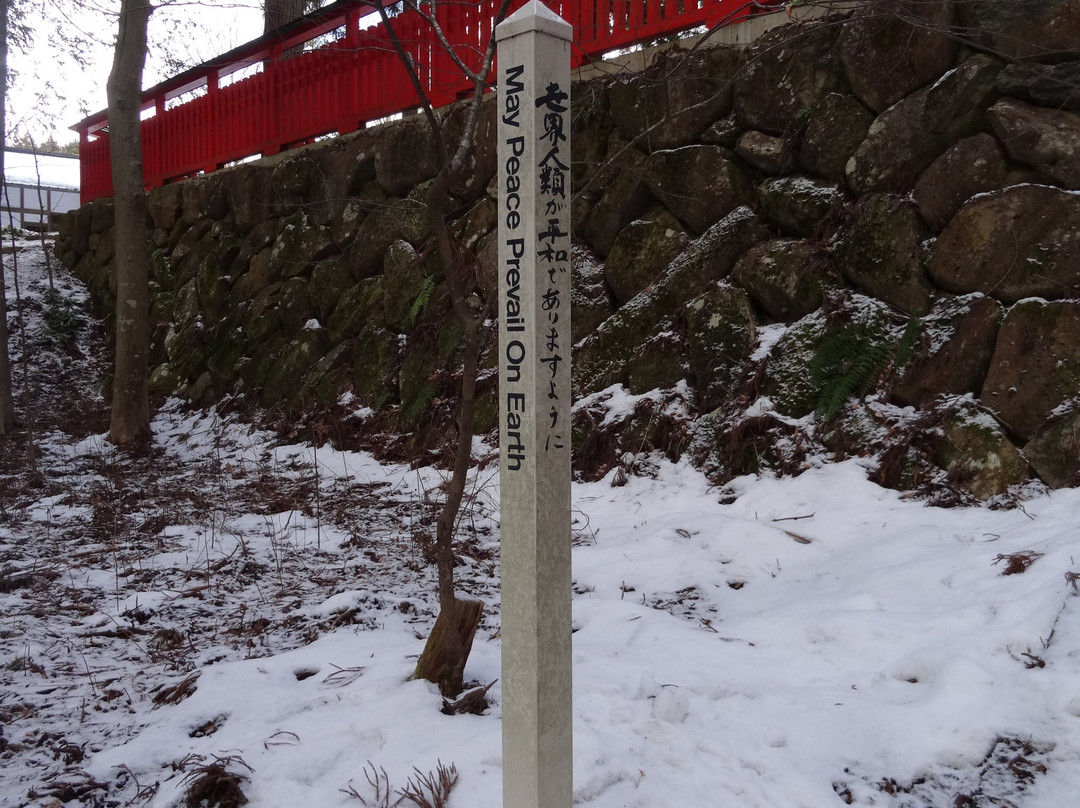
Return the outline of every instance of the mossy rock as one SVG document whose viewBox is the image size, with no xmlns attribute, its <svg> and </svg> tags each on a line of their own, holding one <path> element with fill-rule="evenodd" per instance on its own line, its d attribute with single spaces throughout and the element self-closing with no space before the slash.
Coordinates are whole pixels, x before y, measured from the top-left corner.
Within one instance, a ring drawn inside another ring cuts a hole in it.
<svg viewBox="0 0 1080 808">
<path fill-rule="evenodd" d="M 1007 492 L 1010 486 L 1022 484 L 1029 476 L 1027 463 L 991 417 L 980 413 L 960 411 L 952 415 L 945 423 L 943 441 L 935 453 L 934 461 L 946 471 L 953 484 L 968 491 L 977 498 L 984 501 Z"/>
<path fill-rule="evenodd" d="M 464 332 L 461 324 L 451 311 L 441 318 L 436 336 L 435 347 L 437 355 L 442 359 L 450 359 L 462 348 Z"/>
<path fill-rule="evenodd" d="M 1073 406 L 1055 414 L 1024 447 L 1023 455 L 1042 479 L 1053 488 L 1080 486 L 1080 402 L 1074 402 Z"/>
<path fill-rule="evenodd" d="M 257 345 L 249 351 L 249 357 L 239 363 L 237 367 L 237 378 L 232 391 L 237 394 L 252 393 L 265 402 L 262 396 L 262 391 L 268 377 L 277 364 L 281 355 L 290 343 L 281 332 L 272 332 L 265 341 Z"/>
<path fill-rule="evenodd" d="M 840 287 L 841 283 L 831 270 L 828 259 L 812 242 L 804 240 L 779 239 L 761 243 L 753 247 L 740 258 L 732 274 L 733 280 L 748 292 L 754 303 L 775 320 L 790 322 L 810 314 L 822 305 L 826 292 Z"/>
<path fill-rule="evenodd" d="M 327 322 L 331 314 L 340 302 L 343 296 L 354 284 L 350 274 L 336 259 L 330 259 L 316 264 L 312 270 L 310 278 L 309 291 L 312 305 L 321 322 Z"/>
<path fill-rule="evenodd" d="M 843 198 L 837 185 L 809 178 L 793 176 L 776 178 L 763 182 L 757 189 L 757 197 L 762 216 L 775 224 L 786 234 L 798 237 L 808 237 L 813 236 L 830 210 Z"/>
<path fill-rule="evenodd" d="M 655 390 L 672 388 L 687 377 L 689 371 L 685 339 L 670 328 L 666 328 L 634 348 L 630 355 L 625 358 L 624 365 L 625 383 L 631 394 L 638 395 Z"/>
<path fill-rule="evenodd" d="M 247 312 L 242 307 L 232 312 L 216 331 L 206 362 L 206 369 L 210 374 L 211 390 L 216 395 L 222 395 L 230 390 L 236 378 L 236 369 L 247 352 L 248 342 L 240 326 Z"/>
<path fill-rule="evenodd" d="M 265 248 L 250 258 L 246 271 L 245 271 L 236 278 L 232 290 L 235 298 L 239 300 L 251 300 L 273 283 L 280 280 L 280 276 L 276 273 L 276 269 L 272 259 L 272 248 Z"/>
<path fill-rule="evenodd" d="M 330 232 L 331 238 L 335 245 L 340 251 L 344 251 L 352 245 L 356 238 L 361 225 L 368 214 L 358 200 L 350 200 L 342 206 L 340 211 L 335 214 L 330 223 Z"/>
<path fill-rule="evenodd" d="M 376 410 L 398 401 L 396 381 L 401 361 L 401 350 L 398 336 L 378 326 L 368 324 L 359 334 L 355 341 L 352 365 L 352 375 L 354 391 L 360 402 Z"/>
<path fill-rule="evenodd" d="M 391 200 L 368 215 L 360 227 L 354 242 L 342 255 L 342 262 L 355 279 L 363 279 L 379 272 L 382 268 L 386 252 L 395 241 L 401 240 L 416 246 L 422 245 L 428 234 L 429 228 L 427 209 L 424 203 L 410 195 L 410 198 Z"/>
<path fill-rule="evenodd" d="M 184 283 L 194 275 L 194 268 L 189 265 L 187 259 L 202 241 L 215 223 L 206 219 L 199 219 L 187 228 L 170 252 L 170 262 L 178 284 Z"/>
<path fill-rule="evenodd" d="M 910 199 L 884 194 L 868 194 L 858 202 L 854 219 L 837 240 L 834 252 L 836 264 L 843 275 L 863 293 L 888 303 L 910 314 L 921 315 L 930 310 L 932 288 L 925 270 L 922 244 L 928 235 Z"/>
<path fill-rule="evenodd" d="M 822 409 L 831 410 L 835 407 L 824 407 L 825 399 L 843 394 L 846 382 L 854 377 L 850 363 L 860 358 L 862 349 L 872 346 L 875 355 L 894 348 L 897 340 L 888 307 L 882 302 L 859 295 L 852 295 L 845 301 L 846 317 L 830 318 L 824 309 L 809 314 L 788 328 L 770 352 L 767 360 L 762 393 L 772 401 L 777 412 L 786 417 L 802 418 Z M 844 352 L 842 343 L 850 343 L 850 362 L 831 362 L 821 368 L 821 360 L 814 362 L 820 350 L 829 353 Z M 834 340 L 838 345 L 828 347 Z"/>
<path fill-rule="evenodd" d="M 264 341 L 272 334 L 281 333 L 281 313 L 275 302 L 283 285 L 279 282 L 268 287 L 259 293 L 254 299 L 249 307 L 242 327 L 245 335 L 251 344 L 256 344 Z"/>
<path fill-rule="evenodd" d="M 411 432 L 415 429 L 435 398 L 437 391 L 436 384 L 432 377 L 437 366 L 436 358 L 430 350 L 422 346 L 409 346 L 406 350 L 399 372 L 399 428 L 404 432 Z"/>
<path fill-rule="evenodd" d="M 1033 437 L 1058 407 L 1075 398 L 1080 390 L 1080 302 L 1028 299 L 1015 304 L 1007 313 L 999 330 L 993 356 L 981 393 L 982 402 L 993 409 L 1010 431 L 1025 442 Z"/>
<path fill-rule="evenodd" d="M 173 291 L 175 279 L 172 269 L 168 251 L 161 248 L 152 250 L 151 254 L 150 277 L 160 290 L 164 290 Z"/>
<path fill-rule="evenodd" d="M 330 256 L 337 251 L 328 228 L 310 222 L 306 214 L 299 211 L 285 221 L 272 248 L 271 259 L 276 273 L 285 278 L 308 274 L 312 264 Z"/>
<path fill-rule="evenodd" d="M 328 352 L 331 346 L 324 329 L 304 329 L 292 338 L 290 342 L 270 368 L 262 387 L 261 398 L 264 404 L 271 405 L 286 403 L 290 406 L 298 406 L 302 401 L 303 378 Z"/>
<path fill-rule="evenodd" d="M 328 319 L 327 326 L 331 342 L 335 344 L 356 336 L 368 326 L 382 327 L 385 323 L 383 315 L 383 298 L 384 280 L 381 276 L 362 280 L 344 293 Z"/>
<path fill-rule="evenodd" d="M 309 292 L 310 283 L 306 277 L 294 277 L 282 282 L 277 302 L 277 306 L 281 313 L 281 320 L 282 328 L 287 335 L 296 333 L 309 327 L 309 323 L 314 319 L 314 311 L 312 307 Z"/>
<path fill-rule="evenodd" d="M 212 332 L 205 327 L 200 319 L 170 330 L 165 339 L 165 348 L 169 363 L 177 375 L 187 381 L 194 379 L 204 371 L 213 336 Z"/>
<path fill-rule="evenodd" d="M 602 264 L 592 256 L 584 257 L 576 252 L 571 265 L 571 340 L 575 344 L 590 334 L 613 313 L 614 309 L 609 291 L 604 279 L 604 272 Z"/>
<path fill-rule="evenodd" d="M 668 321 L 671 312 L 680 311 L 686 303 L 704 291 L 712 284 L 727 277 L 741 254 L 766 237 L 768 232 L 748 208 L 738 208 L 712 227 L 674 260 L 662 278 L 650 288 L 641 292 L 609 318 L 594 332 L 579 343 L 574 357 L 573 386 L 581 394 L 595 392 L 616 383 L 628 383 L 626 361 L 639 347 L 671 327 Z"/>
<path fill-rule="evenodd" d="M 193 278 L 183 285 L 174 296 L 174 319 L 176 324 L 180 325 L 202 319 L 203 313 L 199 297 L 197 281 Z"/>
<path fill-rule="evenodd" d="M 152 368 L 149 378 L 149 386 L 154 390 L 170 396 L 182 396 L 189 380 L 185 374 L 170 362 L 162 362 Z"/>
<path fill-rule="evenodd" d="M 604 277 L 616 301 L 620 305 L 628 301 L 663 275 L 671 261 L 683 251 L 690 240 L 680 222 L 662 206 L 655 206 L 642 217 L 628 224 L 615 239 L 608 254 L 604 269 Z"/>
<path fill-rule="evenodd" d="M 425 280 L 428 276 L 427 269 L 411 244 L 403 240 L 399 240 L 392 243 L 386 251 L 383 267 L 384 284 L 382 300 L 384 323 L 401 333 L 407 333 L 415 323 L 416 306 L 424 303 L 418 300 L 425 286 Z"/>
<path fill-rule="evenodd" d="M 730 393 L 757 341 L 756 324 L 747 293 L 743 290 L 725 284 L 715 286 L 688 303 L 685 312 L 687 351 L 693 384 L 699 396 L 701 410 L 709 411 L 718 407 Z"/>
<path fill-rule="evenodd" d="M 230 307 L 229 283 L 218 257 L 214 252 L 208 252 L 197 259 L 195 280 L 200 306 L 205 317 L 212 322 L 217 322 Z"/>
<path fill-rule="evenodd" d="M 347 389 L 351 380 L 351 358 L 357 347 L 354 341 L 347 341 L 333 347 L 305 374 L 296 400 L 303 405 L 315 405 L 324 407 L 336 401 L 343 390 Z"/>
</svg>

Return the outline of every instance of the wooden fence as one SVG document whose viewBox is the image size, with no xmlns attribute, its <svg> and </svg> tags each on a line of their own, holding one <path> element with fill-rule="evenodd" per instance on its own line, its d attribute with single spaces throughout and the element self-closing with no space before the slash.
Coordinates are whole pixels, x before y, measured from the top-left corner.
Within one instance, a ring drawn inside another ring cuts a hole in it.
<svg viewBox="0 0 1080 808">
<path fill-rule="evenodd" d="M 255 156 L 272 154 L 327 134 L 352 132 L 370 122 L 418 107 L 417 94 L 375 9 L 359 0 L 342 0 L 144 92 L 142 132 L 144 176 L 149 188 Z M 612 52 L 700 27 L 738 23 L 752 14 L 783 4 L 783 0 L 544 0 L 548 6 L 573 25 L 572 67 L 579 67 Z M 413 63 L 433 105 L 443 106 L 470 92 L 471 87 L 425 21 L 412 11 L 392 15 L 390 23 Z M 471 67 L 477 67 L 489 37 L 498 0 L 430 2 L 450 44 Z M 71 127 L 80 134 L 81 202 L 112 194 L 106 110 Z M 525 1 L 515 0 L 512 11 Z M 385 0 L 388 10 L 397 5 Z"/>
</svg>

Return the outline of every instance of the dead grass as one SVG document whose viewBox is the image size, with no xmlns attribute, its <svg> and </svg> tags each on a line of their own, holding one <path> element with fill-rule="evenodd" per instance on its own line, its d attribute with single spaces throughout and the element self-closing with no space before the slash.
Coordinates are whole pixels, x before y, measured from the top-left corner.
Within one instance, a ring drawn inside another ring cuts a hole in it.
<svg viewBox="0 0 1080 808">
<path fill-rule="evenodd" d="M 189 808 L 237 808 L 246 804 L 248 800 L 241 787 L 241 783 L 249 778 L 238 769 L 242 767 L 253 774 L 253 769 L 237 756 L 226 756 L 215 758 L 213 762 L 199 766 L 185 776 L 182 781 L 185 785 L 185 805 Z"/>
</svg>

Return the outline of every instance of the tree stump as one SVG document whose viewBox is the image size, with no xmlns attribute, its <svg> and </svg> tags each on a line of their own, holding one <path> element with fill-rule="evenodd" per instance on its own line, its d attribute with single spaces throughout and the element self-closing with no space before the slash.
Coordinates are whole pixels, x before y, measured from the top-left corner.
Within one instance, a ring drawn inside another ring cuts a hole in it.
<svg viewBox="0 0 1080 808">
<path fill-rule="evenodd" d="M 439 614 L 411 679 L 421 678 L 440 685 L 445 691 L 445 685 L 453 683 L 460 690 L 463 673 L 479 623 L 483 615 L 484 603 L 477 599 L 461 599 L 455 596 L 453 610 L 449 615 L 444 609 Z M 460 660 L 454 660 L 455 648 L 460 649 Z"/>
</svg>

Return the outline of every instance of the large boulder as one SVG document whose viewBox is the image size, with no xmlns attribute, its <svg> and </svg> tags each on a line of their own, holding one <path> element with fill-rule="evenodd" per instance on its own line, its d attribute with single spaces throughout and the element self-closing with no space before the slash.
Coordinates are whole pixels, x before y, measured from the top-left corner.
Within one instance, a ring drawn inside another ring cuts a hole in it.
<svg viewBox="0 0 1080 808">
<path fill-rule="evenodd" d="M 989 371 L 980 395 L 983 404 L 993 409 L 1009 430 L 1023 441 L 1030 439 L 1061 404 L 1075 397 L 1080 389 L 1080 302 L 1072 301 L 1049 302 L 1030 298 L 1016 304 L 1009 310 L 1000 329 Z"/>
<path fill-rule="evenodd" d="M 779 414 L 793 418 L 801 418 L 816 412 L 826 421 L 841 413 L 851 396 L 862 396 L 876 380 L 884 363 L 871 359 L 886 360 L 895 353 L 899 335 L 893 325 L 893 313 L 885 303 L 862 295 L 839 292 L 829 296 L 826 306 L 805 316 L 785 330 L 768 353 L 761 390 Z"/>
<path fill-rule="evenodd" d="M 735 85 L 735 109 L 742 128 L 780 135 L 802 118 L 825 96 L 844 87 L 844 79 L 835 40 L 835 29 L 827 26 L 807 26 L 794 24 L 777 27 L 760 37 L 750 48 L 745 68 L 740 72 Z"/>
<path fill-rule="evenodd" d="M 615 79 L 609 86 L 610 111 L 613 119 L 626 139 L 633 140 L 647 150 L 669 149 L 693 143 L 710 124 L 728 114 L 732 109 L 733 81 L 742 64 L 743 50 L 732 47 L 715 47 L 689 51 L 673 50 L 659 54 L 651 67 L 640 73 Z"/>
<path fill-rule="evenodd" d="M 399 240 L 392 243 L 387 250 L 384 258 L 383 273 L 384 280 L 383 313 L 387 325 L 399 333 L 408 333 L 415 322 L 418 311 L 427 303 L 422 298 L 428 271 L 414 248 L 407 242 Z M 432 289 L 428 288 L 426 295 L 430 297 Z M 427 280 L 428 287 L 433 282 Z"/>
<path fill-rule="evenodd" d="M 1006 303 L 1034 296 L 1055 299 L 1073 296 L 1080 283 L 1080 239 L 1075 238 L 1080 226 L 1080 196 L 1050 186 L 1018 185 L 980 195 L 965 203 L 936 241 L 927 270 L 936 284 L 945 290 L 958 293 L 982 292 Z"/>
<path fill-rule="evenodd" d="M 223 177 L 224 196 L 237 230 L 244 235 L 257 225 L 265 221 L 272 215 L 273 205 L 272 170 L 266 166 L 256 163 L 248 163 L 220 172 Z M 206 215 L 203 211 L 195 211 L 195 218 L 201 218 Z M 188 202 L 185 194 L 185 214 L 187 214 Z M 208 186 L 207 191 L 211 190 L 213 186 Z"/>
<path fill-rule="evenodd" d="M 475 130 L 471 135 L 472 146 L 459 168 L 450 174 L 449 185 L 451 193 L 459 199 L 471 201 L 480 196 L 497 172 L 497 100 L 492 93 L 482 102 L 476 121 Z M 444 125 L 444 135 L 449 148 L 453 151 L 466 135 L 468 103 L 452 107 Z"/>
<path fill-rule="evenodd" d="M 319 224 L 328 224 L 327 213 L 330 221 L 341 215 L 342 209 L 368 184 L 375 180 L 375 136 L 366 129 L 344 137 L 336 138 L 314 152 L 313 157 L 317 170 L 323 174 L 323 183 L 319 188 L 326 193 L 326 198 L 320 200 L 314 215 Z"/>
<path fill-rule="evenodd" d="M 742 134 L 738 139 L 735 149 L 736 154 L 751 166 L 764 174 L 777 175 L 787 173 L 791 170 L 794 159 L 789 139 L 756 131 L 750 131 Z"/>
<path fill-rule="evenodd" d="M 332 240 L 329 228 L 312 223 L 303 212 L 296 212 L 282 227 L 271 250 L 271 259 L 274 273 L 286 278 L 308 273 L 313 264 L 338 252 Z"/>
<path fill-rule="evenodd" d="M 402 348 L 398 336 L 374 325 L 369 325 L 362 330 L 356 340 L 357 349 L 353 359 L 353 389 L 361 403 L 377 410 L 395 401 L 397 394 L 396 376 L 400 367 Z"/>
<path fill-rule="evenodd" d="M 1055 62 L 1076 58 L 1080 53 L 1080 2 L 1076 0 L 965 0 L 958 4 L 964 35 L 980 47 L 1013 59 Z"/>
<path fill-rule="evenodd" d="M 437 162 L 434 142 L 426 119 L 419 114 L 383 127 L 374 149 L 374 164 L 377 181 L 391 196 L 403 196 L 417 185 L 434 177 L 437 172 Z"/>
<path fill-rule="evenodd" d="M 975 134 L 982 129 L 985 110 L 996 94 L 995 78 L 1002 66 L 997 60 L 981 54 L 972 57 L 935 83 L 907 96 L 880 114 L 871 126 L 865 139 L 852 156 L 845 169 L 849 185 L 858 193 L 885 191 L 898 192 L 910 190 L 921 173 L 956 140 Z"/>
<path fill-rule="evenodd" d="M 1010 487 L 1024 483 L 1029 478 L 1027 462 L 995 422 L 984 414 L 960 410 L 950 415 L 944 423 L 941 440 L 934 452 L 934 462 L 946 472 L 948 478 L 980 500 L 985 501 L 1008 492 Z"/>
<path fill-rule="evenodd" d="M 804 177 L 793 177 L 769 179 L 757 187 L 757 199 L 761 214 L 789 235 L 807 237 L 814 235 L 828 212 L 844 198 L 835 184 Z"/>
<path fill-rule="evenodd" d="M 376 277 L 362 280 L 343 294 L 327 319 L 326 325 L 331 343 L 336 344 L 356 336 L 368 326 L 384 330 L 383 302 L 384 278 Z"/>
<path fill-rule="evenodd" d="M 608 287 L 604 279 L 604 271 L 600 262 L 583 248 L 575 247 L 571 268 L 571 342 L 576 344 L 590 334 L 613 313 L 614 309 Z"/>
<path fill-rule="evenodd" d="M 182 224 L 185 228 L 203 219 L 212 219 L 216 220 L 225 218 L 230 208 L 230 204 L 226 189 L 226 185 L 234 169 L 228 169 L 190 178 L 181 183 L 182 191 L 182 207 L 181 220 L 174 229 L 170 237 L 170 244 L 175 244 L 182 232 L 176 232 Z M 263 201 L 268 204 L 270 199 L 264 197 Z"/>
<path fill-rule="evenodd" d="M 642 291 L 605 321 L 601 326 L 578 345 L 574 353 L 573 382 L 577 391 L 597 391 L 615 383 L 629 383 L 635 356 L 647 346 L 649 361 L 640 363 L 636 370 L 639 379 L 656 378 L 655 374 L 645 373 L 644 366 L 655 369 L 665 347 L 670 348 L 659 336 L 671 330 L 670 316 L 714 283 L 727 277 L 741 254 L 768 236 L 768 231 L 748 208 L 738 208 L 716 224 L 683 251 L 670 265 L 663 277 L 651 287 Z M 644 392 L 652 387 L 634 386 L 635 392 Z M 678 364 L 675 357 L 668 355 L 669 366 Z"/>
<path fill-rule="evenodd" d="M 1074 402 L 1072 407 L 1063 407 L 1063 412 L 1056 412 L 1024 447 L 1023 452 L 1024 456 L 1044 482 L 1054 488 L 1080 486 L 1080 403 Z"/>
<path fill-rule="evenodd" d="M 1080 114 L 1034 106 L 1012 99 L 1001 99 L 987 111 L 987 117 L 994 132 L 1004 145 L 1010 159 L 1031 165 L 1045 178 L 1068 189 L 1080 191 Z"/>
<path fill-rule="evenodd" d="M 861 6 L 844 28 L 839 40 L 841 60 L 854 95 L 874 112 L 879 113 L 915 90 L 935 80 L 953 66 L 959 45 L 950 30 L 955 21 L 955 11 L 951 0 L 929 3 L 924 0 L 886 0 Z"/>
<path fill-rule="evenodd" d="M 717 146 L 698 145 L 672 150 L 656 151 L 649 155 L 644 166 L 644 180 L 654 196 L 694 233 L 702 233 L 736 208 L 753 200 L 753 191 L 746 172 L 727 150 Z"/>
<path fill-rule="evenodd" d="M 922 339 L 892 391 L 893 398 L 903 406 L 930 407 L 939 396 L 977 393 L 981 388 L 989 367 L 1003 313 L 1002 307 L 994 299 L 978 294 L 940 300 L 921 322 Z"/>
<path fill-rule="evenodd" d="M 941 232 L 966 200 L 977 194 L 1000 188 L 1005 182 L 1008 170 L 1001 147 L 995 138 L 984 132 L 957 142 L 929 166 L 916 183 L 913 195 L 920 214 L 934 232 Z"/>
<path fill-rule="evenodd" d="M 170 232 L 179 220 L 182 212 L 183 200 L 182 184 L 170 183 L 154 189 L 147 194 L 147 211 L 155 227 L 166 232 Z"/>
<path fill-rule="evenodd" d="M 606 281 L 617 304 L 622 305 L 663 276 L 669 264 L 689 244 L 689 238 L 679 221 L 662 206 L 656 206 L 641 218 L 632 222 L 624 228 L 616 238 L 608 255 L 603 272 Z"/>
<path fill-rule="evenodd" d="M 606 256 L 617 234 L 630 222 L 637 218 L 647 210 L 652 202 L 652 198 L 642 176 L 646 157 L 644 153 L 613 135 L 610 140 L 608 164 L 593 180 L 593 184 L 604 190 L 575 229 L 575 234 L 602 256 Z M 580 193 L 575 199 L 581 199 Z"/>
<path fill-rule="evenodd" d="M 699 396 L 699 409 L 709 411 L 719 406 L 730 392 L 757 341 L 756 322 L 745 291 L 726 284 L 716 284 L 687 304 L 684 315 L 686 334 L 687 355 L 694 388 Z"/>
<path fill-rule="evenodd" d="M 845 168 L 848 161 L 865 138 L 874 120 L 874 115 L 853 96 L 839 93 L 829 93 L 813 107 L 803 133 L 799 153 L 799 160 L 805 169 L 815 175 L 838 181 L 845 179 Z"/>
<path fill-rule="evenodd" d="M 571 184 L 574 189 L 582 188 L 589 182 L 600 168 L 608 151 L 608 144 L 613 125 L 608 105 L 607 79 L 599 78 L 594 80 L 573 82 L 571 90 L 571 106 L 573 113 L 570 120 L 571 132 Z"/>
<path fill-rule="evenodd" d="M 839 280 L 830 269 L 828 258 L 811 242 L 804 240 L 780 239 L 757 244 L 741 256 L 732 273 L 733 280 L 746 290 L 753 302 L 772 319 L 785 322 L 792 322 L 820 308 L 826 292 L 839 286 Z"/>
<path fill-rule="evenodd" d="M 857 205 L 854 218 L 837 240 L 834 253 L 837 266 L 844 277 L 865 294 L 886 302 L 912 315 L 922 315 L 930 309 L 931 288 L 924 269 L 922 243 L 925 237 L 920 219 L 910 202 L 900 197 L 882 194 L 870 194 L 863 197 Z"/>
<path fill-rule="evenodd" d="M 997 78 L 997 88 L 1002 95 L 1015 97 L 1043 107 L 1080 112 L 1080 59 L 1053 65 L 1034 63 L 1016 63 L 1007 65 Z"/>
</svg>

